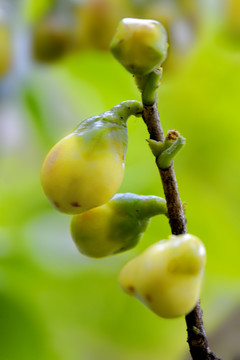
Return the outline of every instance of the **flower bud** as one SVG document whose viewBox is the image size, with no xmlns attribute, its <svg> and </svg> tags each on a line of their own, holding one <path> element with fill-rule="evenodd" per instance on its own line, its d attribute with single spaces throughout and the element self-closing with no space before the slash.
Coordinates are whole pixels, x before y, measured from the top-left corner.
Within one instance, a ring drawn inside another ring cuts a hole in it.
<svg viewBox="0 0 240 360">
<path fill-rule="evenodd" d="M 10 68 L 11 68 L 13 55 L 12 50 L 12 41 L 11 37 L 10 30 L 6 24 L 2 22 L 1 24 L 0 22 L 0 77 L 4 76 L 9 72 Z"/>
<path fill-rule="evenodd" d="M 49 63 L 50 62 L 57 61 L 65 55 L 72 49 L 73 45 L 73 28 L 71 23 L 67 16 L 61 14 L 55 13 L 49 14 L 38 22 L 33 30 L 33 34 L 32 45 L 33 56 L 36 61 Z"/>
<path fill-rule="evenodd" d="M 154 196 L 144 196 L 128 193 L 124 194 L 116 194 L 108 203 L 80 214 L 73 216 L 71 224 L 71 231 L 72 237 L 79 251 L 85 255 L 90 257 L 99 258 L 104 257 L 128 250 L 134 247 L 142 236 L 149 223 L 150 217 L 160 214 L 167 214 L 166 203 L 164 199 Z"/>
<path fill-rule="evenodd" d="M 155 68 L 160 66 L 167 56 L 167 50 L 168 46 L 167 41 L 167 34 L 165 29 L 159 21 L 143 19 L 123 18 L 120 22 L 115 35 L 111 43 L 110 48 L 115 57 L 129 72 L 135 75 L 145 75 L 151 72 Z"/>
<path fill-rule="evenodd" d="M 153 245 L 147 249 L 140 255 L 132 260 L 124 266 L 120 273 L 119 280 L 121 286 L 126 293 L 135 296 L 155 313 L 160 316 L 166 318 L 173 318 L 185 315 L 193 309 L 197 302 L 200 292 L 206 255 L 204 246 L 198 238 L 189 234 L 175 236 L 170 236 L 169 240 L 163 240 Z"/>
<path fill-rule="evenodd" d="M 124 163 L 127 146 L 128 138 L 126 122 L 128 117 L 133 114 L 137 116 L 142 112 L 142 105 L 136 101 L 125 101 L 114 107 L 113 109 L 102 114 L 88 119 L 81 123 L 72 133 L 61 140 L 54 146 L 47 156 L 43 164 L 41 174 L 41 183 L 46 196 L 54 207 L 63 212 L 70 214 L 80 213 L 103 204 L 110 200 L 117 191 L 122 181 L 124 170 Z"/>
</svg>

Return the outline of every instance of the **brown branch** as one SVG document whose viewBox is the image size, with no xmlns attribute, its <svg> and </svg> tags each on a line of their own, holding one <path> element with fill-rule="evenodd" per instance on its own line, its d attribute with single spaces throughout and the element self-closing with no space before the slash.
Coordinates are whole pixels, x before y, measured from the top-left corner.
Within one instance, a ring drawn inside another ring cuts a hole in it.
<svg viewBox="0 0 240 360">
<path fill-rule="evenodd" d="M 217 358 L 215 354 L 210 351 L 207 338 L 205 332 L 202 318 L 203 312 L 198 301 L 197 305 L 192 312 L 188 314 L 185 318 L 187 326 L 188 337 L 188 341 L 192 358 L 192 359 L 207 360 L 222 360 Z"/>
<path fill-rule="evenodd" d="M 168 169 L 164 170 L 159 169 L 162 182 L 167 203 L 169 220 L 172 232 L 175 235 L 185 234 L 187 231 L 186 224 L 186 220 L 182 206 L 181 200 L 179 195 L 177 182 L 173 165 L 171 165 Z M 187 326 L 189 348 L 193 360 L 221 360 L 212 353 L 209 348 L 208 342 L 204 328 L 202 317 L 203 313 L 199 303 L 199 301 L 194 309 L 185 317 Z M 160 120 L 156 102 L 151 106 L 143 104 L 143 118 L 147 126 L 151 139 L 163 142 L 164 140 L 164 135 Z"/>
</svg>

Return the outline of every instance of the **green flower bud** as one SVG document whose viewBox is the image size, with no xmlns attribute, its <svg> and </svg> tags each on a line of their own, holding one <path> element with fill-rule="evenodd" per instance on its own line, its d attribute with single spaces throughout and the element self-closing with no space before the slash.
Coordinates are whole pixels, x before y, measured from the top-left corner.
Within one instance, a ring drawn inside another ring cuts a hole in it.
<svg viewBox="0 0 240 360">
<path fill-rule="evenodd" d="M 128 138 L 126 122 L 129 116 L 134 114 L 136 116 L 140 115 L 142 111 L 142 105 L 137 101 L 125 101 L 114 107 L 113 109 L 102 114 L 88 119 L 81 123 L 72 133 L 61 140 L 53 147 L 47 156 L 43 164 L 41 174 L 41 183 L 46 196 L 54 207 L 63 212 L 70 214 L 80 213 L 103 204 L 110 200 L 117 191 L 122 182 L 124 171 L 124 163 L 127 146 Z"/>
<path fill-rule="evenodd" d="M 197 302 L 200 292 L 206 255 L 204 246 L 198 238 L 189 234 L 175 236 L 170 236 L 168 240 L 163 240 L 153 245 L 147 249 L 140 255 L 132 260 L 124 266 L 120 273 L 119 280 L 121 286 L 126 293 L 135 296 L 155 313 L 160 316 L 166 318 L 173 318 L 185 315 L 193 309 Z"/>
<path fill-rule="evenodd" d="M 166 202 L 164 199 L 154 196 L 144 196 L 127 193 L 125 194 L 117 194 L 107 203 L 101 206 L 80 214 L 73 216 L 71 224 L 71 231 L 72 237 L 79 251 L 85 255 L 90 257 L 99 258 L 104 257 L 125 251 L 134 247 L 142 236 L 148 225 L 151 217 L 155 215 L 167 213 Z"/>
<path fill-rule="evenodd" d="M 111 51 L 116 59 L 131 73 L 137 75 L 145 75 L 151 72 L 154 68 L 159 67 L 166 57 L 168 45 L 167 40 L 167 34 L 165 29 L 162 24 L 157 21 L 153 20 L 142 19 L 124 18 L 120 22 L 115 35 L 110 46 Z"/>
</svg>

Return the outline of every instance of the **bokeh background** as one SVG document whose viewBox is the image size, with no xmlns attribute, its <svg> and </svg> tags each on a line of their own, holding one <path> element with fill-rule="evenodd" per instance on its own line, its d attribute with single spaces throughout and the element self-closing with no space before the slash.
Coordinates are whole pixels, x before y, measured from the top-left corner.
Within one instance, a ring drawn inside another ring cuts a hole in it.
<svg viewBox="0 0 240 360">
<path fill-rule="evenodd" d="M 123 100 L 140 98 L 132 77 L 112 57 L 108 48 L 118 22 L 123 17 L 153 18 L 161 21 L 167 28 L 170 46 L 168 59 L 164 62 L 164 75 L 159 94 L 159 108 L 164 129 L 177 128 L 188 141 L 175 162 L 182 202 L 187 201 L 188 231 L 200 237 L 207 248 L 207 264 L 201 298 L 205 325 L 212 350 L 226 360 L 240 359 L 240 228 L 239 224 L 240 208 L 240 57 L 240 2 L 236 0 L 120 0 L 57 1 L 42 0 L 1 0 L 0 5 L 0 288 L 0 360 L 170 360 L 189 359 L 184 318 L 165 320 L 157 317 L 135 299 L 127 296 L 118 288 L 117 277 L 122 265 L 153 243 L 170 235 L 166 218 L 155 217 L 139 245 L 129 252 L 106 259 L 96 260 L 87 258 L 78 253 L 70 237 L 69 226 L 71 217 L 54 211 L 44 196 L 40 186 L 39 173 L 44 157 L 54 143 L 71 131 L 77 124 L 88 117 L 105 111 Z M 164 196 L 154 160 L 145 140 L 148 136 L 145 125 L 140 119 L 129 118 L 129 143 L 124 181 L 119 191 Z"/>
</svg>

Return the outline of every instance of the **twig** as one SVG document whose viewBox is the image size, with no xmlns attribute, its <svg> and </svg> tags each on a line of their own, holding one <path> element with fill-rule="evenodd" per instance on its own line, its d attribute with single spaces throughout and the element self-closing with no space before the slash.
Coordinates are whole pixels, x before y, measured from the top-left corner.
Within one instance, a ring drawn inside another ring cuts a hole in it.
<svg viewBox="0 0 240 360">
<path fill-rule="evenodd" d="M 160 169 L 159 170 L 167 203 L 169 220 L 172 232 L 175 235 L 185 234 L 187 231 L 186 224 L 186 220 L 182 206 L 181 200 L 179 195 L 177 182 L 173 165 L 172 164 L 169 168 L 164 170 Z M 187 326 L 189 348 L 193 360 L 221 360 L 212 353 L 209 348 L 208 342 L 204 328 L 202 317 L 203 312 L 198 301 L 194 309 L 185 317 Z M 150 139 L 163 142 L 165 138 L 161 124 L 156 101 L 153 105 L 143 105 L 143 119 L 147 126 L 150 135 Z"/>
</svg>

